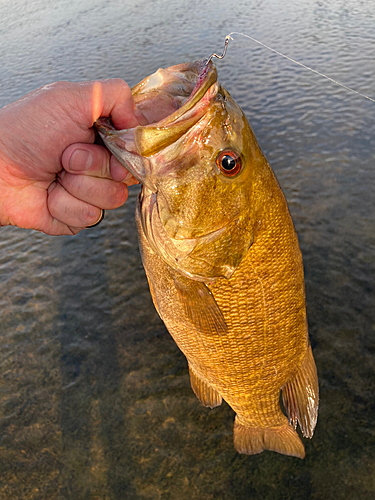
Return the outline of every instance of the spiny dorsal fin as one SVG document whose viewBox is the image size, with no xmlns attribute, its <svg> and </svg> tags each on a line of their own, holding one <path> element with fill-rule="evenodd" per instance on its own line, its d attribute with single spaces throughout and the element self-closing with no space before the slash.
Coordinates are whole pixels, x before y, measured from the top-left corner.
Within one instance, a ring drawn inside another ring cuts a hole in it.
<svg viewBox="0 0 375 500">
<path fill-rule="evenodd" d="M 212 408 L 220 406 L 222 402 L 222 398 L 220 394 L 200 377 L 199 377 L 189 363 L 189 369 L 190 381 L 192 389 L 195 394 L 202 404 L 207 407 Z"/>
<path fill-rule="evenodd" d="M 298 422 L 304 437 L 312 438 L 317 421 L 319 400 L 319 393 L 317 373 L 314 359 L 312 353 L 311 346 L 309 346 L 306 354 L 298 370 L 282 389 L 283 403 L 292 426 L 296 428 Z"/>
</svg>

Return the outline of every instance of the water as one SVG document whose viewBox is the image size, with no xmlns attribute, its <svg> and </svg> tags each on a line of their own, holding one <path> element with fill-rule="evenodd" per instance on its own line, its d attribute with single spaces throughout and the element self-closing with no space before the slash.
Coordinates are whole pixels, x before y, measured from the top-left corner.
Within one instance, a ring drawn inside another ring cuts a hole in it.
<svg viewBox="0 0 375 500">
<path fill-rule="evenodd" d="M 243 108 L 288 198 L 304 257 L 310 334 L 320 379 L 321 403 L 318 425 L 313 439 L 305 442 L 307 455 L 304 461 L 267 452 L 252 457 L 237 455 L 232 444 L 233 411 L 226 405 L 210 411 L 200 405 L 190 389 L 186 362 L 154 311 L 138 253 L 133 213 L 138 187 L 134 187 L 125 206 L 108 214 L 102 225 L 73 237 L 53 237 L 14 228 L 1 228 L 0 261 L 1 404 L 0 499 L 70 500 L 179 499 L 273 500 L 375 498 L 375 320 L 374 287 L 375 283 L 374 104 L 326 81 L 247 40 L 238 38 L 230 44 L 226 58 L 217 64 L 220 80 Z M 0 1 L 0 106 L 4 105 L 30 90 L 53 81 L 122 77 L 132 85 L 160 67 L 203 57 L 221 49 L 226 33 L 239 30 L 368 95 L 375 97 L 375 29 L 374 2 L 347 0 L 282 2 L 277 0 L 229 1 L 134 0 L 105 2 L 101 0 Z"/>
</svg>

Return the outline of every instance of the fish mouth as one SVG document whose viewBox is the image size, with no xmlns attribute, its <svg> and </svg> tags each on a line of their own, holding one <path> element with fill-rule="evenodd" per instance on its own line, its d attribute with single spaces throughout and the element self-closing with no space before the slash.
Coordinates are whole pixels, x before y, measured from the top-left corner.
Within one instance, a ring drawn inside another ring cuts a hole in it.
<svg viewBox="0 0 375 500">
<path fill-rule="evenodd" d="M 199 60 L 162 69 L 151 75 L 132 88 L 132 92 L 135 103 L 149 123 L 145 125 L 140 125 L 131 129 L 116 130 L 108 118 L 99 118 L 95 124 L 98 131 L 105 144 L 112 153 L 134 176 L 139 181 L 146 184 L 151 172 L 149 163 L 147 159 L 175 142 L 181 137 L 205 115 L 209 108 L 211 99 L 217 92 L 219 88 L 216 69 L 212 62 L 207 63 L 207 60 Z"/>
</svg>

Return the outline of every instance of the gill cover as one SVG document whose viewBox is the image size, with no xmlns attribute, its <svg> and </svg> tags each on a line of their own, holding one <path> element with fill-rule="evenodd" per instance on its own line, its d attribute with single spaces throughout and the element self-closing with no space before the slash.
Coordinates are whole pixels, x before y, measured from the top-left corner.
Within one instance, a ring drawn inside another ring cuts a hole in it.
<svg viewBox="0 0 375 500">
<path fill-rule="evenodd" d="M 253 241 L 252 190 L 253 164 L 260 159 L 260 152 L 253 134 L 241 110 L 227 92 L 218 84 L 216 70 L 213 64 L 201 60 L 160 70 L 135 86 L 132 91 L 135 103 L 149 121 L 147 125 L 119 131 L 115 130 L 108 119 L 99 119 L 96 125 L 105 144 L 120 162 L 143 184 L 139 199 L 138 210 L 144 233 L 153 250 L 171 267 L 189 278 L 207 282 L 223 277 L 228 278 L 233 274 Z M 236 170 L 230 173 L 231 158 L 236 158 Z M 220 169 L 218 159 L 225 162 Z"/>
</svg>

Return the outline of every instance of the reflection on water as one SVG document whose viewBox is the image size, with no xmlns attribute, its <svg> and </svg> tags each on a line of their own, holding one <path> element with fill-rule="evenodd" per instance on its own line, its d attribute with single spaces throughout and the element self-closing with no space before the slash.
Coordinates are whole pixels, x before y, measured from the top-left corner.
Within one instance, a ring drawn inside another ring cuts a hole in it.
<svg viewBox="0 0 375 500">
<path fill-rule="evenodd" d="M 226 58 L 217 64 L 220 80 L 242 106 L 288 198 L 304 254 L 310 333 L 320 379 L 321 409 L 315 437 L 306 443 L 305 461 L 266 452 L 252 458 L 235 453 L 232 443 L 233 412 L 227 405 L 211 410 L 202 407 L 190 390 L 186 363 L 153 309 L 137 247 L 133 213 L 138 187 L 132 188 L 129 203 L 109 214 L 100 226 L 74 237 L 53 238 L 14 228 L 1 228 L 0 257 L 1 406 L 0 500 L 29 499 L 236 499 L 373 499 L 375 494 L 375 418 L 374 195 L 374 105 L 245 40 L 238 39 L 230 44 Z M 221 49 L 224 36 L 232 30 L 242 31 L 364 93 L 374 97 L 374 16 L 371 4 L 348 0 L 291 2 L 265 1 L 191 1 L 188 10 L 181 0 L 154 2 L 144 0 L 59 2 L 17 0 L 11 4 L 0 2 L 1 106 L 36 87 L 58 79 L 75 80 L 122 76 L 132 85 L 159 67 L 206 56 Z"/>
</svg>

